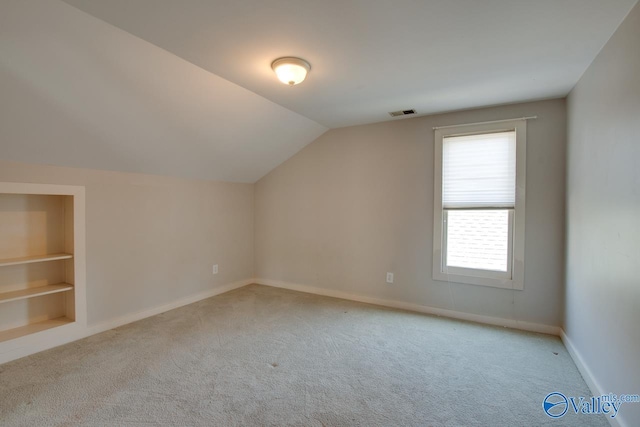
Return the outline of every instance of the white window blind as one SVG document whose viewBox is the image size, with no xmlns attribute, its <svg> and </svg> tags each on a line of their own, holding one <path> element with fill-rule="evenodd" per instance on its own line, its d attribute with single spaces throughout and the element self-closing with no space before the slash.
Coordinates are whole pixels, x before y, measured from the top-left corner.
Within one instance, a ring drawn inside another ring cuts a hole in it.
<svg viewBox="0 0 640 427">
<path fill-rule="evenodd" d="M 443 208 L 447 209 L 456 208 L 515 208 L 516 156 L 516 131 L 507 131 L 495 133 L 460 136 L 447 136 L 443 138 Z"/>
</svg>

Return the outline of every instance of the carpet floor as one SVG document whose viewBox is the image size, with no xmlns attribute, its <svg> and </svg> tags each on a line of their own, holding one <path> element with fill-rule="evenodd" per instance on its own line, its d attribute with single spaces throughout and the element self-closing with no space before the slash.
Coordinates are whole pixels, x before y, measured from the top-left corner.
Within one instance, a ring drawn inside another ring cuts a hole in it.
<svg viewBox="0 0 640 427">
<path fill-rule="evenodd" d="M 551 419 L 543 412 L 542 401 L 549 392 L 558 391 L 571 396 L 592 396 L 559 338 L 551 336 L 505 329 L 262 286 L 252 285 L 0 366 L 0 426 L 147 426 L 151 425 L 208 426 L 608 426 L 605 416 L 576 414 L 571 410 L 560 419 Z"/>
</svg>

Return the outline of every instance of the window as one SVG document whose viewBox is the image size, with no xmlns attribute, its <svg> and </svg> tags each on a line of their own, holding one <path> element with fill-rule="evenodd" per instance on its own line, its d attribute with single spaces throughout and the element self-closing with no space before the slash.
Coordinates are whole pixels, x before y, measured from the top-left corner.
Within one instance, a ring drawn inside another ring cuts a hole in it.
<svg viewBox="0 0 640 427">
<path fill-rule="evenodd" d="M 526 125 L 525 119 L 500 122 L 441 128 L 435 130 L 434 246 L 433 277 L 437 280 L 523 290 L 524 268 L 524 244 Z"/>
</svg>

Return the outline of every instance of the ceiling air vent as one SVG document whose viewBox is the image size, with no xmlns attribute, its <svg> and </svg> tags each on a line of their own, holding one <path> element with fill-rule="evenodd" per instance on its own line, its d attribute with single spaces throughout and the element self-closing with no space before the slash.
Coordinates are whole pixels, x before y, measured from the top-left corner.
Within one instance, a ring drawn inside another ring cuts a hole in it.
<svg viewBox="0 0 640 427">
<path fill-rule="evenodd" d="M 402 110 L 398 111 L 390 112 L 388 113 L 393 117 L 408 115 L 414 114 L 416 113 L 414 109 L 409 109 L 411 110 Z"/>
</svg>

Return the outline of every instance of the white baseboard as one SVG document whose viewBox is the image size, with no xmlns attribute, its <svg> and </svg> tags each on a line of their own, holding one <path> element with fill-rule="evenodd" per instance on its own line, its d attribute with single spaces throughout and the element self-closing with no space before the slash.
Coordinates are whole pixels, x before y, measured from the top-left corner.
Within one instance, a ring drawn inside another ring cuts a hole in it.
<svg viewBox="0 0 640 427">
<path fill-rule="evenodd" d="M 211 297 L 254 283 L 253 279 L 248 279 L 216 287 L 172 302 L 164 305 L 123 316 L 83 328 L 78 323 L 73 323 L 4 342 L 0 344 L 0 364 L 56 347 L 130 323 L 140 320 Z"/>
<path fill-rule="evenodd" d="M 604 389 L 596 379 L 591 370 L 586 363 L 578 350 L 562 328 L 560 337 L 567 350 L 590 390 L 593 396 L 599 396 L 610 393 L 606 391 Z M 619 415 L 614 418 L 608 417 L 609 422 L 612 427 L 625 427 L 628 425 L 624 421 L 624 419 Z"/>
<path fill-rule="evenodd" d="M 488 316 L 467 313 L 432 307 L 399 301 L 376 298 L 339 291 L 310 286 L 266 279 L 256 278 L 253 282 L 258 284 L 325 296 L 349 300 L 382 306 L 401 309 L 445 317 L 505 327 L 522 330 L 542 333 L 559 336 L 561 331 L 560 327 L 516 320 L 499 318 Z"/>
</svg>

